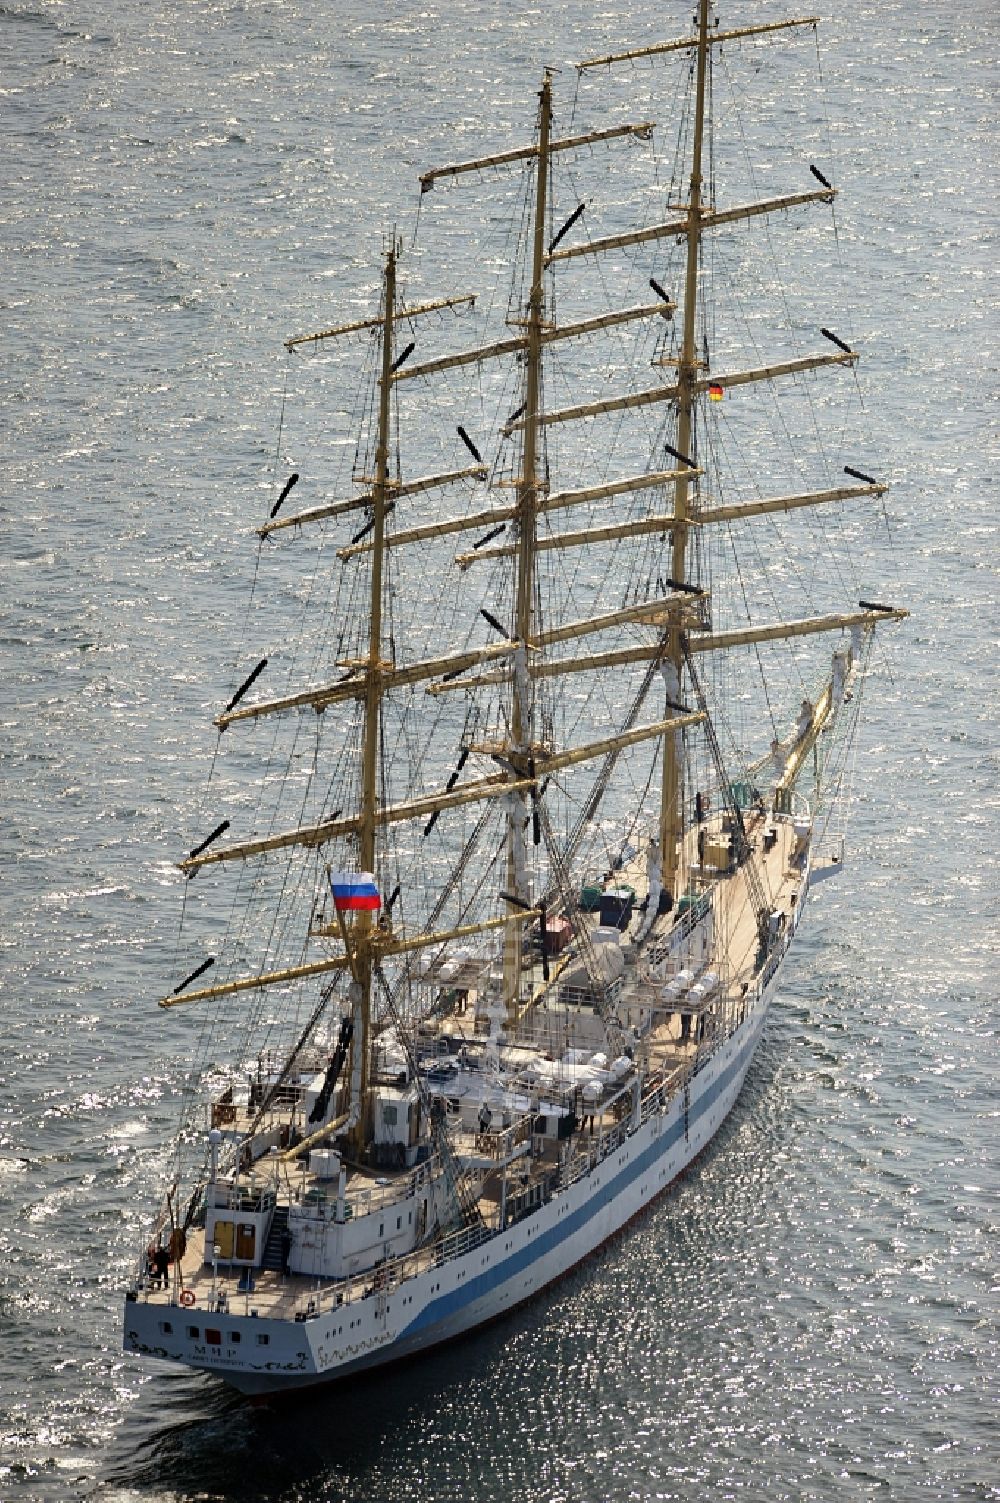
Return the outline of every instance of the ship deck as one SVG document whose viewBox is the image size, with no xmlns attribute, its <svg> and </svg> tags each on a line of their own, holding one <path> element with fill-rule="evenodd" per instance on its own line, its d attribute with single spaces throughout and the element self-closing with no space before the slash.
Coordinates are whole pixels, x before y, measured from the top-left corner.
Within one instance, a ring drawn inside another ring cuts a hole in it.
<svg viewBox="0 0 1000 1503">
<path fill-rule="evenodd" d="M 648 1006 L 649 1022 L 636 1052 L 644 1080 L 644 1097 L 658 1090 L 668 1100 L 694 1071 L 700 1053 L 715 1048 L 715 1039 L 739 1022 L 742 999 L 754 975 L 759 946 L 757 919 L 745 867 L 714 874 L 697 865 L 697 832 L 693 832 L 687 852 L 691 890 L 714 889 L 715 939 L 710 965 L 720 972 L 720 987 L 703 1003 L 663 1001 L 662 982 L 642 972 L 641 962 L 630 966 L 620 998 L 625 1006 Z M 440 1240 L 348 1279 L 332 1280 L 266 1268 L 247 1270 L 205 1260 L 202 1237 L 196 1231 L 190 1238 L 179 1265 L 172 1267 L 168 1288 L 143 1290 L 144 1299 L 172 1307 L 187 1290 L 200 1319 L 228 1313 L 289 1320 L 319 1309 L 369 1298 L 432 1267 L 447 1254 Z M 518 1199 L 530 1205 L 533 1187 L 548 1195 L 588 1171 L 623 1129 L 631 1101 L 630 1080 L 620 1091 L 608 1090 L 602 1100 L 584 1105 L 582 1117 L 567 1144 L 535 1144 L 532 1154 L 512 1155 L 510 1141 L 494 1167 L 489 1163 L 502 1135 L 454 1129 L 452 1147 L 458 1159 L 479 1167 L 479 1238 L 500 1227 L 500 1182 L 506 1164 L 508 1217 L 516 1220 Z M 757 870 L 769 911 L 791 916 L 803 879 L 801 855 L 792 821 L 752 812 L 745 823 L 757 857 Z M 346 1197 L 359 1215 L 402 1197 L 415 1170 L 387 1170 L 348 1165 Z M 309 1194 L 331 1197 L 330 1184 L 316 1179 L 304 1158 L 286 1167 L 278 1202 L 288 1204 Z M 554 962 L 549 985 L 543 981 L 540 958 L 526 965 L 535 1004 L 558 982 L 562 964 Z M 268 1156 L 254 1164 L 244 1182 L 247 1195 L 262 1193 L 273 1176 L 273 1158 Z M 642 853 L 606 877 L 642 890 L 646 875 Z M 675 916 L 667 912 L 655 918 L 644 940 L 645 952 L 670 933 Z M 236 1134 L 247 1129 L 251 1117 L 244 1108 L 226 1108 L 224 1126 Z M 464 1008 L 439 1016 L 435 1028 L 443 1034 L 469 1018 Z M 637 910 L 623 936 L 623 943 L 633 940 L 645 917 Z M 534 1033 L 531 1003 L 523 1015 L 518 1037 Z M 273 1123 L 276 1141 L 288 1116 L 276 1102 Z M 452 1233 L 448 1255 L 461 1249 L 463 1233 Z M 710 840 L 722 832 L 718 818 L 706 827 Z"/>
</svg>

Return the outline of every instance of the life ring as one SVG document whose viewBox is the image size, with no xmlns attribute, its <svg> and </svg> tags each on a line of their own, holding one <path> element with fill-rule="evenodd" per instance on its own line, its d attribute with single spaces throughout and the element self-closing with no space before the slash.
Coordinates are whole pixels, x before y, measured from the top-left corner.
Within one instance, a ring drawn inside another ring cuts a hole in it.
<svg viewBox="0 0 1000 1503">
<path fill-rule="evenodd" d="M 180 1292 L 179 1301 L 180 1305 L 186 1308 L 190 1308 L 194 1306 L 196 1302 L 196 1297 L 193 1291 L 189 1289 L 185 1289 Z"/>
</svg>

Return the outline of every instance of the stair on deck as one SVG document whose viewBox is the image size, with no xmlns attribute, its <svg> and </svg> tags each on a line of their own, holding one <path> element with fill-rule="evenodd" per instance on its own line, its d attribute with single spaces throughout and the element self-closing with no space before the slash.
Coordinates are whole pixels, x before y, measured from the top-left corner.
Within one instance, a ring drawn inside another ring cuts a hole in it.
<svg viewBox="0 0 1000 1503">
<path fill-rule="evenodd" d="M 262 1269 L 282 1273 L 284 1268 L 282 1244 L 282 1237 L 288 1225 L 288 1206 L 277 1205 L 274 1210 L 269 1233 L 261 1264 Z"/>
</svg>

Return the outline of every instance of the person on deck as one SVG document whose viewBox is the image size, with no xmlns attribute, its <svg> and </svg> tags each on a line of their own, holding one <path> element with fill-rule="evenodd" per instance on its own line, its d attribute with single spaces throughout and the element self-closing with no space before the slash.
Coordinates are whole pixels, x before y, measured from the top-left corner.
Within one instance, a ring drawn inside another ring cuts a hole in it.
<svg viewBox="0 0 1000 1503">
<path fill-rule="evenodd" d="M 152 1260 L 152 1283 L 154 1288 L 168 1288 L 169 1256 L 168 1250 L 160 1243 L 153 1251 Z"/>
</svg>

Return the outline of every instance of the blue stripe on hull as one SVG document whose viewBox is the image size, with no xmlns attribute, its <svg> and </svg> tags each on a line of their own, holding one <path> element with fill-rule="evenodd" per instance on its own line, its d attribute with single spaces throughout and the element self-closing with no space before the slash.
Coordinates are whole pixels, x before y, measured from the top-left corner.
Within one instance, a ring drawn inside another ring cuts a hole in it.
<svg viewBox="0 0 1000 1503">
<path fill-rule="evenodd" d="M 675 1101 L 676 1118 L 662 1135 L 657 1138 L 628 1165 L 592 1194 L 581 1207 L 527 1246 L 477 1276 L 461 1288 L 442 1295 L 429 1304 L 401 1331 L 393 1344 L 394 1349 L 410 1344 L 409 1339 L 428 1327 L 447 1322 L 459 1312 L 517 1276 L 581 1229 L 604 1209 L 625 1194 L 629 1187 L 675 1147 L 685 1135 L 683 1105 Z M 688 1137 L 692 1125 L 708 1112 L 730 1085 L 748 1070 L 766 1014 L 766 1006 L 751 1035 L 730 1064 L 708 1088 L 690 1103 L 688 1114 Z M 672 1178 L 701 1150 L 693 1148 L 690 1154 L 679 1163 Z M 610 1229 L 607 1235 L 612 1237 L 627 1218 Z"/>
</svg>

